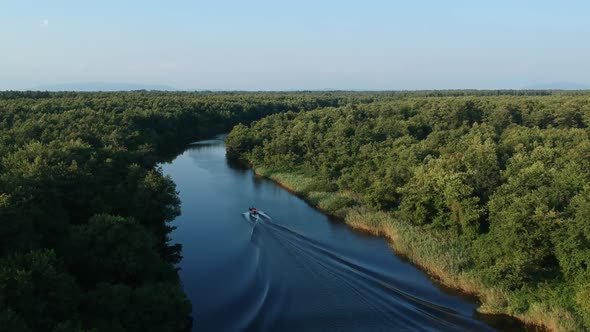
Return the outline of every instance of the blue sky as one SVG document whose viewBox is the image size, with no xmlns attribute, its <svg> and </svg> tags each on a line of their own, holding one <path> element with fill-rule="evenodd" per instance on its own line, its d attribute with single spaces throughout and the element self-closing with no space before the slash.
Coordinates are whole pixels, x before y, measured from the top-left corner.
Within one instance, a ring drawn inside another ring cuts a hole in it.
<svg viewBox="0 0 590 332">
<path fill-rule="evenodd" d="M 518 88 L 545 83 L 568 82 L 590 85 L 590 1 L 503 1 L 436 1 L 432 0 L 400 1 L 371 0 L 359 1 L 304 0 L 292 1 L 235 0 L 195 1 L 174 0 L 166 1 L 130 1 L 2 0 L 0 4 L 0 89 L 25 89 L 43 85 L 76 82 L 117 82 L 168 85 L 180 89 L 263 90 L 308 89 L 378 89 Z"/>
</svg>

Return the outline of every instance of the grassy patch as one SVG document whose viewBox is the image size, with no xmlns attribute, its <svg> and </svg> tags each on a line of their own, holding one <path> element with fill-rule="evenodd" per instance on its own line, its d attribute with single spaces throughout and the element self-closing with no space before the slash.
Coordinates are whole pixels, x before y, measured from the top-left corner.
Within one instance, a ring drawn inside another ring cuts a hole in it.
<svg viewBox="0 0 590 332">
<path fill-rule="evenodd" d="M 314 185 L 314 179 L 306 176 L 300 173 L 294 172 L 288 173 L 275 170 L 268 168 L 256 168 L 255 170 L 256 174 L 266 177 L 273 180 L 278 183 L 282 186 L 289 190 L 299 194 L 305 193 L 309 189 L 306 189 Z"/>
<path fill-rule="evenodd" d="M 309 201 L 320 209 L 327 212 L 331 214 L 340 216 L 339 211 L 354 204 L 354 201 L 348 197 L 332 192 L 322 192 L 314 191 L 308 193 L 307 197 Z"/>
</svg>

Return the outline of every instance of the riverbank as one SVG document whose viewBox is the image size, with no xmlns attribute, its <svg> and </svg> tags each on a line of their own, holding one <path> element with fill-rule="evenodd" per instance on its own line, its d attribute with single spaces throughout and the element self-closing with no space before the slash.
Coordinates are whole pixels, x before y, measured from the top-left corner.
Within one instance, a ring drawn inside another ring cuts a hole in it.
<svg viewBox="0 0 590 332">
<path fill-rule="evenodd" d="M 482 301 L 477 311 L 486 315 L 506 315 L 517 318 L 529 326 L 531 330 L 572 331 L 583 329 L 572 313 L 566 310 L 549 305 L 541 296 L 546 292 L 537 292 L 533 290 L 510 292 L 504 289 L 486 286 L 482 280 L 474 273 L 465 268 L 470 262 L 470 249 L 452 237 L 432 230 L 402 222 L 392 214 L 371 209 L 361 203 L 354 193 L 321 191 L 322 187 L 312 178 L 299 173 L 279 172 L 259 167 L 254 169 L 257 175 L 270 179 L 308 202 L 323 212 L 339 219 L 355 230 L 386 238 L 395 252 L 405 257 L 443 285 L 477 297 Z M 523 309 L 523 300 L 526 301 L 526 309 Z"/>
</svg>

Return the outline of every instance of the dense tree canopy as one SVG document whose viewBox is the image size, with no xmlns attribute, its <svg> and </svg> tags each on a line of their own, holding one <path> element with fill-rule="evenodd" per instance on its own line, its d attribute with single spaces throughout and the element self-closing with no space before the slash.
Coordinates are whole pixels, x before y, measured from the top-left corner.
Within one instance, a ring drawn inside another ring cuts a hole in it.
<svg viewBox="0 0 590 332">
<path fill-rule="evenodd" d="M 590 310 L 588 204 L 590 200 L 588 183 L 590 148 L 587 137 L 590 119 L 586 93 L 564 91 L 293 92 L 294 93 L 126 92 L 126 93 L 97 93 L 0 91 L 0 328 L 12 331 L 184 331 L 189 325 L 190 304 L 183 292 L 174 266 L 181 259 L 180 245 L 169 242 L 170 223 L 181 212 L 174 183 L 156 165 L 176 155 L 191 141 L 227 131 L 241 122 L 243 125 L 276 113 L 255 124 L 255 131 L 239 124 L 228 140 L 229 156 L 246 156 L 252 163 L 303 169 L 314 174 L 322 186 L 334 190 L 346 188 L 362 194 L 368 205 L 399 212 L 406 221 L 462 234 L 475 248 L 492 246 L 473 258 L 473 269 L 487 270 L 492 279 L 501 274 L 510 274 L 505 287 L 522 287 L 550 279 L 569 284 L 574 290 L 570 300 L 583 316 Z M 528 260 L 511 260 L 511 250 Z M 503 96 L 505 97 L 461 97 L 461 96 Z M 513 97 L 523 95 L 552 97 Z"/>
</svg>

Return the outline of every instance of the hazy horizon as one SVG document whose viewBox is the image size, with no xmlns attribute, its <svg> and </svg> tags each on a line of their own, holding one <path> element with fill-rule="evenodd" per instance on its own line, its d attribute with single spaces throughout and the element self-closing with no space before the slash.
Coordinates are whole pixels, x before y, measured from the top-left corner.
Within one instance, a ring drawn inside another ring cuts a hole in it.
<svg viewBox="0 0 590 332">
<path fill-rule="evenodd" d="M 189 91 L 202 92 L 290 92 L 307 91 L 328 92 L 332 91 L 371 92 L 403 91 L 418 92 L 416 91 L 459 90 L 478 90 L 482 91 L 489 90 L 590 90 L 590 85 L 575 84 L 568 82 L 557 82 L 550 84 L 543 84 L 533 85 L 516 88 L 481 89 L 465 88 L 431 89 L 340 89 L 331 88 L 311 89 L 246 89 L 179 89 L 172 86 L 157 84 L 148 84 L 121 82 L 72 82 L 70 83 L 61 83 L 45 85 L 41 85 L 30 88 L 20 89 L 0 89 L 2 91 L 14 90 L 19 91 L 41 91 L 58 92 L 63 91 L 86 92 L 96 92 L 101 91 L 106 92 L 146 90 L 150 91 L 191 92 Z"/>
<path fill-rule="evenodd" d="M 521 89 L 557 85 L 590 88 L 590 45 L 581 41 L 590 33 L 590 3 L 579 1 L 564 1 L 558 6 L 548 1 L 474 3 L 466 1 L 394 3 L 389 1 L 326 1 L 319 3 L 306 0 L 288 4 L 269 1 L 214 1 L 161 3 L 157 1 L 129 1 L 124 3 L 108 0 L 98 3 L 82 3 L 64 0 L 48 2 L 6 0 L 0 13 L 1 42 L 3 47 L 0 57 L 0 90 L 26 90 L 46 86 L 93 83 L 162 86 L 181 90 L 387 90 L 473 89 Z"/>
</svg>

